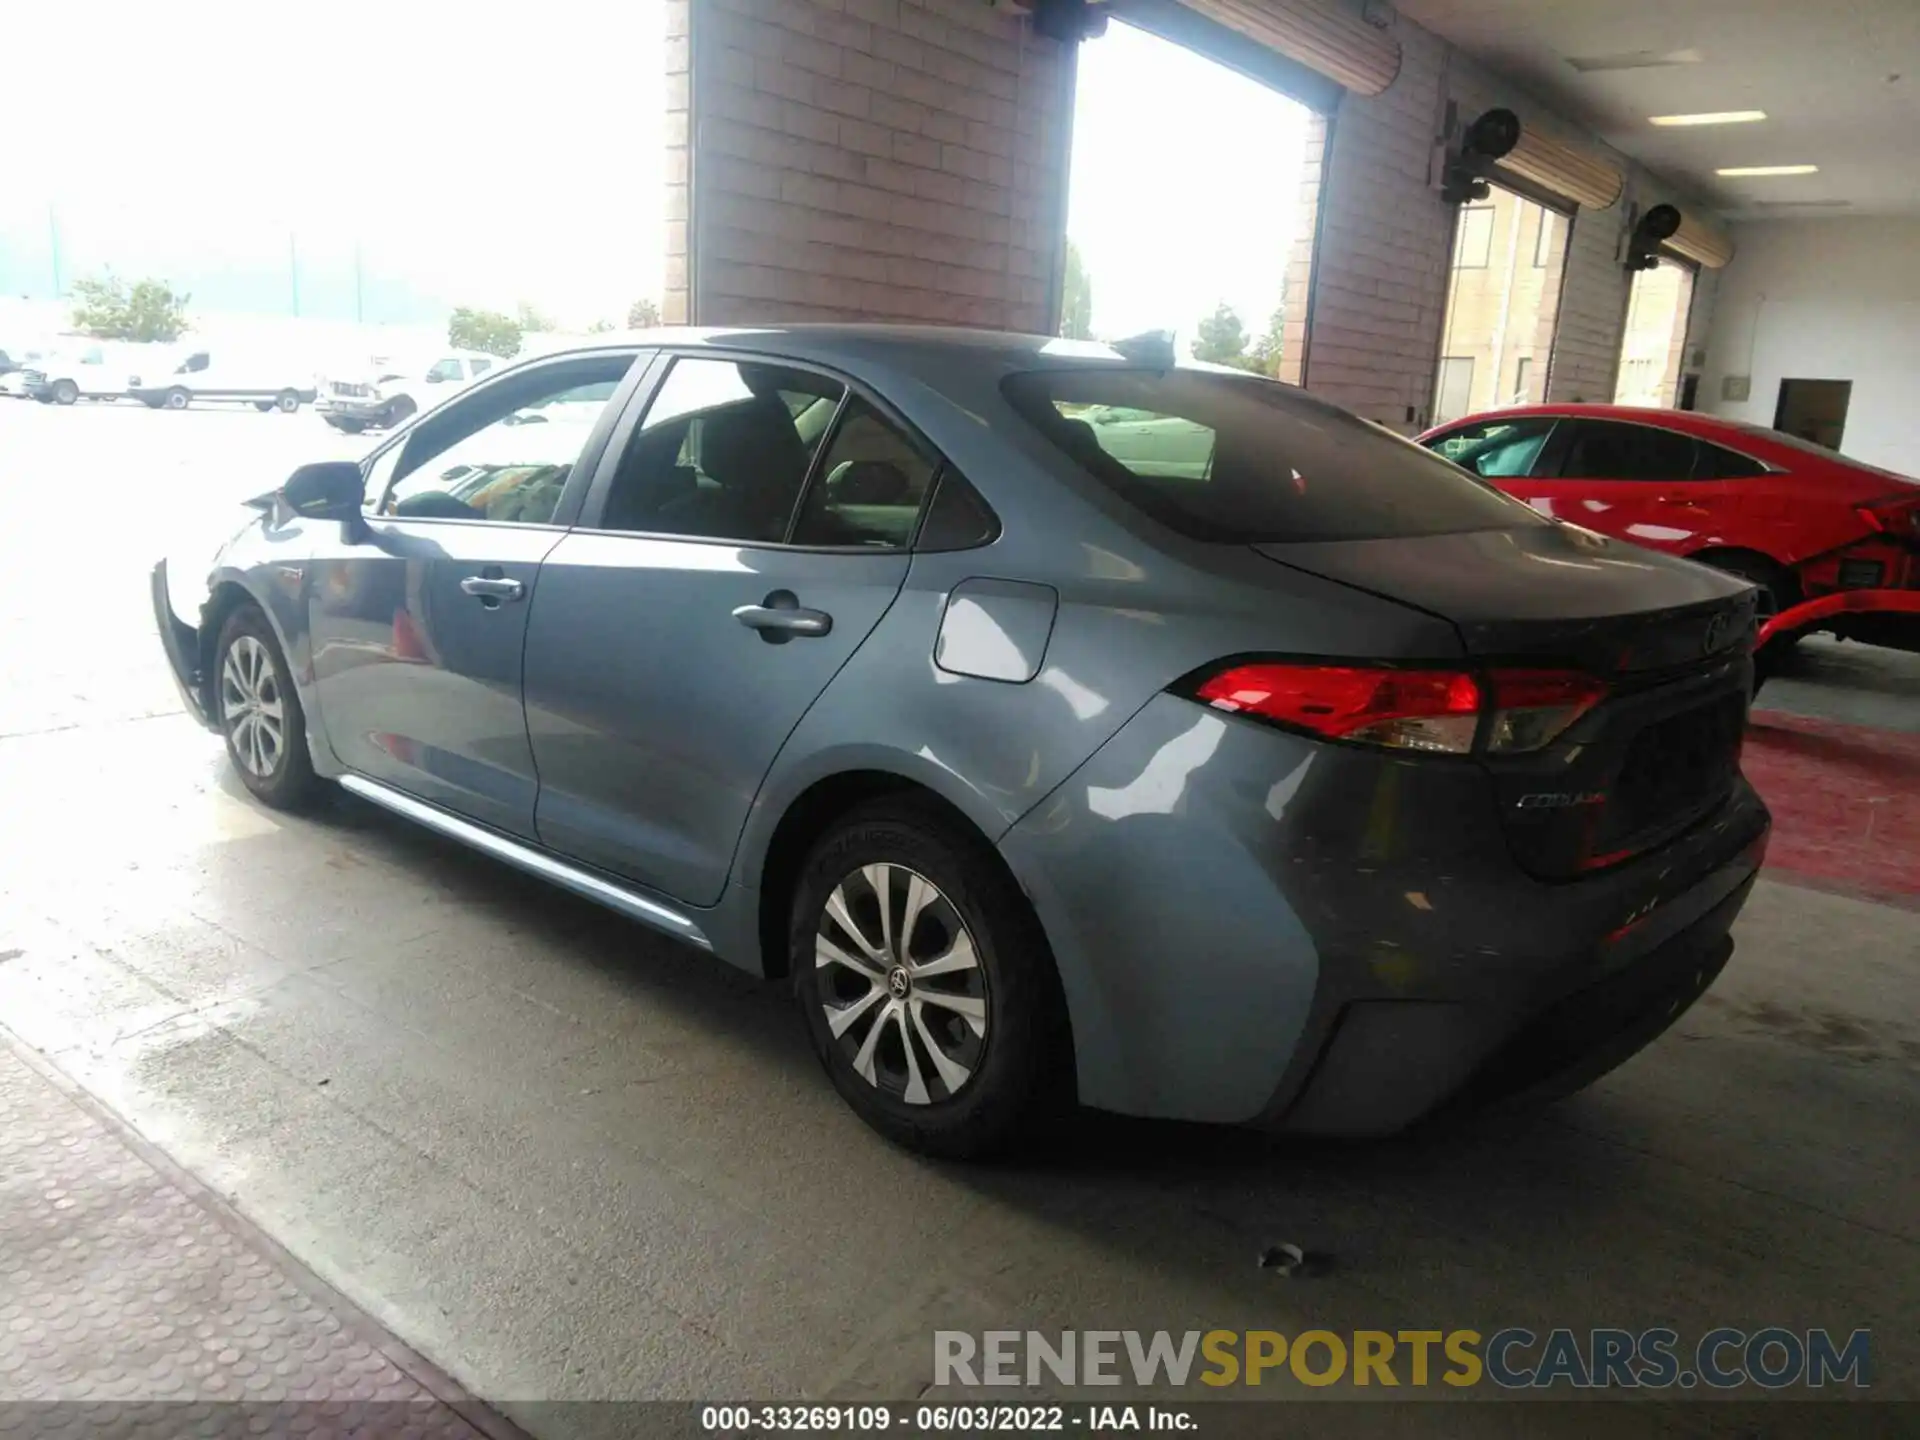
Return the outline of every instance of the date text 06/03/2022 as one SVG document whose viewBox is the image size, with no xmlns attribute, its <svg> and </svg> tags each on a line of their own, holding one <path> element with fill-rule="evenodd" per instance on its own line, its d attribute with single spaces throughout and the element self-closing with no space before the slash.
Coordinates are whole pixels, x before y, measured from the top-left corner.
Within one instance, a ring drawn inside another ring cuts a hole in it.
<svg viewBox="0 0 1920 1440">
<path fill-rule="evenodd" d="M 841 1434 L 903 1430 L 910 1434 L 1064 1432 L 1070 1429 L 1090 1433 L 1141 1431 L 1172 1433 L 1195 1431 L 1200 1427 L 1191 1409 L 1153 1404 L 1080 1405 L 1038 1404 L 943 1403 L 910 1405 L 854 1404 L 792 1405 L 719 1404 L 700 1407 L 700 1428 L 718 1433 L 807 1432 Z"/>
</svg>

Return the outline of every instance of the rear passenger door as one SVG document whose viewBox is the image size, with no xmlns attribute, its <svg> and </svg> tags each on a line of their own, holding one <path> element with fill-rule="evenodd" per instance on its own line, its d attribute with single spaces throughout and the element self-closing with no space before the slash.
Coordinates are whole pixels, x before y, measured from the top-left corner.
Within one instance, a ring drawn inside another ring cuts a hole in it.
<svg viewBox="0 0 1920 1440">
<path fill-rule="evenodd" d="M 1536 463 L 1527 498 L 1538 511 L 1652 548 L 1681 554 L 1695 547 L 1713 519 L 1709 500 L 1718 493 L 1719 481 L 1694 479 L 1699 452 L 1691 435 L 1636 422 L 1581 418 L 1562 421 Z"/>
<path fill-rule="evenodd" d="M 908 552 L 937 461 L 877 400 L 831 375 L 785 363 L 702 355 L 671 357 L 644 404 L 621 422 L 576 527 L 546 558 L 529 624 L 524 674 L 528 727 L 539 784 L 536 832 L 547 847 L 697 907 L 718 901 L 748 809 L 773 759 L 798 721 L 891 605 L 907 574 Z"/>
</svg>

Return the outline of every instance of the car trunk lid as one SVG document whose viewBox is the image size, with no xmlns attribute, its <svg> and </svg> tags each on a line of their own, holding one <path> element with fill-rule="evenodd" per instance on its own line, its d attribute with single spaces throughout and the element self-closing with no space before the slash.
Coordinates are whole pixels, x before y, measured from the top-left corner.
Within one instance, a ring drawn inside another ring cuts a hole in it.
<svg viewBox="0 0 1920 1440">
<path fill-rule="evenodd" d="M 1282 564 L 1418 608 L 1451 622 L 1468 654 L 1484 668 L 1575 669 L 1607 681 L 1609 696 L 1543 750 L 1484 757 L 1515 857 L 1524 868 L 1543 879 L 1569 879 L 1613 865 L 1674 838 L 1721 804 L 1735 782 L 1751 679 L 1756 592 L 1743 582 L 1697 565 L 1615 542 L 1568 525 L 1526 525 L 1508 529 L 1394 539 L 1257 545 L 1258 552 Z"/>
</svg>

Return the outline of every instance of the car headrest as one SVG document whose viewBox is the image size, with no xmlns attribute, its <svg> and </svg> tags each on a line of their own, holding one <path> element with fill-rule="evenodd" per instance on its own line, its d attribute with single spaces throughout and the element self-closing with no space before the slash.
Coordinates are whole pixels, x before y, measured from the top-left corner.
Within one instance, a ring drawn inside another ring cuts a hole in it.
<svg viewBox="0 0 1920 1440">
<path fill-rule="evenodd" d="M 787 408 L 777 396 L 768 395 L 707 415 L 701 425 L 699 453 L 701 469 L 727 489 L 796 492 L 805 476 L 808 456 Z"/>
</svg>

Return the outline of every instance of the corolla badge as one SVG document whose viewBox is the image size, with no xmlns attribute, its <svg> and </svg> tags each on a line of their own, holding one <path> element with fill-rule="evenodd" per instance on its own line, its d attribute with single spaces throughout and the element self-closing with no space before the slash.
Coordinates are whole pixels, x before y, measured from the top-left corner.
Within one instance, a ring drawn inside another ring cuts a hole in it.
<svg viewBox="0 0 1920 1440">
<path fill-rule="evenodd" d="M 1538 808 L 1560 808 L 1604 804 L 1606 797 L 1604 792 L 1540 792 L 1521 796 L 1515 803 L 1517 808 L 1531 809 Z"/>
</svg>

